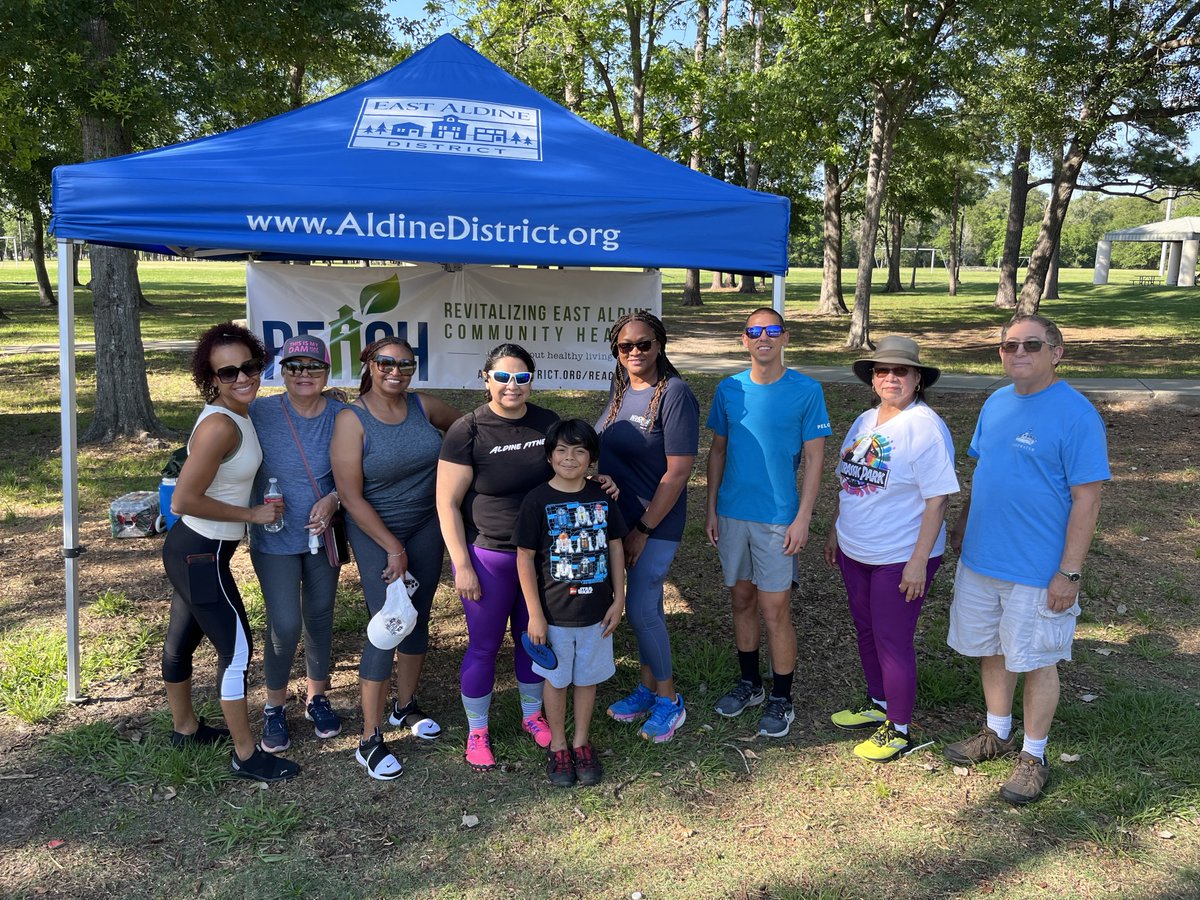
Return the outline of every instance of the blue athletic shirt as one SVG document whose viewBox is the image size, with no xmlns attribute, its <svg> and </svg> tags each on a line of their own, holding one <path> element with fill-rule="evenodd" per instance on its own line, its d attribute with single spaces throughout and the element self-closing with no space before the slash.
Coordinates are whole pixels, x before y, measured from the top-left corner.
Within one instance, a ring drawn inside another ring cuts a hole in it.
<svg viewBox="0 0 1200 900">
<path fill-rule="evenodd" d="M 1061 380 L 1040 391 L 1030 395 L 1019 395 L 1011 385 L 994 393 L 982 406 L 968 455 L 979 459 L 973 478 L 969 515 L 961 558 L 965 565 L 982 575 L 1045 589 L 1059 568 L 1071 505 L 1070 487 L 1110 479 L 1104 423 L 1091 402 Z"/>
<path fill-rule="evenodd" d="M 597 471 L 613 478 L 620 490 L 618 505 L 625 522 L 636 524 L 649 504 L 666 470 L 668 455 L 694 456 L 698 453 L 699 431 L 699 406 L 691 390 L 682 379 L 673 377 L 667 382 L 653 426 L 647 429 L 647 412 L 656 387 L 639 390 L 627 389 L 617 419 L 609 425 L 605 425 L 612 399 L 600 416 L 595 428 L 600 436 L 600 454 Z M 686 486 L 674 506 L 655 528 L 653 538 L 678 542 L 682 537 L 686 512 Z"/>
<path fill-rule="evenodd" d="M 717 510 L 720 515 L 746 521 L 788 525 L 795 519 L 799 506 L 799 495 L 796 480 L 805 441 L 830 436 L 831 429 L 821 386 L 815 380 L 789 368 L 781 378 L 770 384 L 755 384 L 747 370 L 722 380 L 718 385 L 706 425 L 715 433 L 728 439 L 724 473 L 718 495 Z"/>
</svg>

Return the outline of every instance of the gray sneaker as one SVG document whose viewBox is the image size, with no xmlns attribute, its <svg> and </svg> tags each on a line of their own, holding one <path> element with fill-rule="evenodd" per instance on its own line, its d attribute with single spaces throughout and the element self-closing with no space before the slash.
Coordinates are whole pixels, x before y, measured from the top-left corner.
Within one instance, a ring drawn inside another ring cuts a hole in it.
<svg viewBox="0 0 1200 900">
<path fill-rule="evenodd" d="M 1012 804 L 1021 805 L 1036 800 L 1041 794 L 1049 779 L 1049 767 L 1044 761 L 1023 751 L 1019 755 L 1015 768 L 1011 776 L 1001 787 L 999 791 L 1001 797 Z"/>
<path fill-rule="evenodd" d="M 718 701 L 714 710 L 719 714 L 726 717 L 735 717 L 742 713 L 747 707 L 761 705 L 765 698 L 765 690 L 762 684 L 755 686 L 749 681 L 742 679 Z"/>
<path fill-rule="evenodd" d="M 988 760 L 1010 756 L 1016 753 L 1018 749 L 1017 737 L 1015 729 L 1007 740 L 1001 741 L 996 732 L 985 726 L 979 733 L 965 740 L 946 745 L 943 752 L 945 757 L 953 763 L 965 766 Z"/>
<path fill-rule="evenodd" d="M 786 736 L 789 732 L 791 724 L 794 720 L 794 713 L 793 704 L 786 698 L 772 696 L 767 699 L 759 724 L 759 735 L 777 738 Z"/>
</svg>

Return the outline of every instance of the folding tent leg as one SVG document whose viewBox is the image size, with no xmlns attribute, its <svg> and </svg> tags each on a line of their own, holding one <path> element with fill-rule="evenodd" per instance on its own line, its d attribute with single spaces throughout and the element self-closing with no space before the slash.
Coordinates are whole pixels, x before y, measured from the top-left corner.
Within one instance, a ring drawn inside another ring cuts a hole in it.
<svg viewBox="0 0 1200 900">
<path fill-rule="evenodd" d="M 782 275 L 774 275 L 772 286 L 772 304 L 775 311 L 779 313 L 781 317 L 785 317 L 786 278 L 786 274 Z"/>
<path fill-rule="evenodd" d="M 79 544 L 75 348 L 73 257 L 74 242 L 59 240 L 58 245 L 58 262 L 60 362 L 63 512 L 63 553 L 65 569 L 67 661 L 67 701 L 81 702 L 78 579 L 77 564 L 80 550 Z"/>
</svg>

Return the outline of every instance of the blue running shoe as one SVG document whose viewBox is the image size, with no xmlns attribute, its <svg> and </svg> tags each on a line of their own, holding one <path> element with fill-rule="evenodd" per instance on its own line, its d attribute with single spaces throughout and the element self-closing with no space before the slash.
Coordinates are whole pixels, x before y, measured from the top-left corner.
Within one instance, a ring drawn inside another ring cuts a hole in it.
<svg viewBox="0 0 1200 900">
<path fill-rule="evenodd" d="M 672 739 L 678 728 L 682 726 L 686 719 L 686 712 L 681 694 L 677 694 L 674 702 L 661 697 L 656 697 L 652 711 L 639 732 L 640 737 L 657 743 L 666 742 Z"/>
<path fill-rule="evenodd" d="M 609 706 L 607 712 L 610 717 L 619 722 L 634 722 L 649 714 L 655 704 L 655 695 L 644 684 L 640 684 L 631 694 Z"/>
<path fill-rule="evenodd" d="M 285 706 L 264 707 L 264 719 L 262 737 L 260 744 L 261 748 L 268 753 L 279 753 L 288 750 L 290 746 L 290 738 L 286 718 Z"/>
<path fill-rule="evenodd" d="M 314 723 L 314 733 L 320 739 L 327 739 L 339 735 L 342 726 L 340 718 L 332 708 L 328 700 L 324 694 L 317 694 L 308 702 L 305 715 L 308 720 Z"/>
</svg>

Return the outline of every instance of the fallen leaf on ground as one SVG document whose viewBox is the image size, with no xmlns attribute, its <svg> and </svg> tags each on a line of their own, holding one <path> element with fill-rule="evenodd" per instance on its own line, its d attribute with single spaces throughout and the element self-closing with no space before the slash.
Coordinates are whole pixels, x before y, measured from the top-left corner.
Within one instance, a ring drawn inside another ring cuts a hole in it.
<svg viewBox="0 0 1200 900">
<path fill-rule="evenodd" d="M 1110 648 L 1097 648 L 1093 651 L 1098 654 L 1106 657 L 1111 655 L 1115 652 Z"/>
<path fill-rule="evenodd" d="M 748 749 L 743 751 L 743 753 L 746 758 L 758 760 L 760 756 L 753 751 Z"/>
<path fill-rule="evenodd" d="M 1174 832 L 1167 830 L 1162 830 L 1156 833 L 1159 838 L 1166 840 L 1171 840 L 1175 838 Z"/>
<path fill-rule="evenodd" d="M 472 828 L 477 826 L 480 820 L 477 816 L 470 814 L 463 814 L 461 822 L 462 826 L 466 828 Z"/>
<path fill-rule="evenodd" d="M 953 773 L 957 776 L 962 777 L 966 777 L 970 775 L 970 769 L 965 767 L 957 766 L 953 766 Z"/>
</svg>

